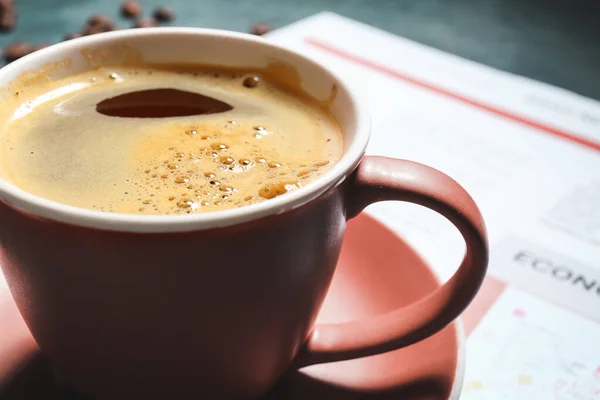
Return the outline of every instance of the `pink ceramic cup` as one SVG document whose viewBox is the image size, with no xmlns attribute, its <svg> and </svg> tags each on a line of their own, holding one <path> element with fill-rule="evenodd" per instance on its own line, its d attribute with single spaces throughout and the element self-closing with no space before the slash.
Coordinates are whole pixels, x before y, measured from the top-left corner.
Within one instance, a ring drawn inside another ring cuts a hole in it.
<svg viewBox="0 0 600 400">
<path fill-rule="evenodd" d="M 190 216 L 147 216 L 112 214 L 71 207 L 26 193 L 8 182 L 0 180 L 0 262 L 18 307 L 38 344 L 71 386 L 94 398 L 112 399 L 119 398 L 255 398 L 266 392 L 286 369 L 377 354 L 406 346 L 430 336 L 454 320 L 473 299 L 484 278 L 488 260 L 487 234 L 479 210 L 465 190 L 449 177 L 429 167 L 409 161 L 363 156 L 370 134 L 368 107 L 354 89 L 333 71 L 287 49 L 249 35 L 214 30 L 179 28 L 160 28 L 123 31 L 96 35 L 58 44 L 28 56 L 0 70 L 0 87 L 4 87 L 21 75 L 55 62 L 54 73 L 68 74 L 90 68 L 89 53 L 95 63 L 116 63 L 124 54 L 149 63 L 213 64 L 238 67 L 262 67 L 274 62 L 292 65 L 306 91 L 318 99 L 327 99 L 337 92 L 330 106 L 343 131 L 345 153 L 340 161 L 328 172 L 304 188 L 262 203 L 230 210 Z M 369 204 L 387 199 L 421 204 L 443 215 L 458 227 L 466 242 L 466 255 L 455 275 L 435 293 L 410 306 L 366 320 L 330 325 L 313 325 L 334 271 L 347 222 Z"/>
</svg>

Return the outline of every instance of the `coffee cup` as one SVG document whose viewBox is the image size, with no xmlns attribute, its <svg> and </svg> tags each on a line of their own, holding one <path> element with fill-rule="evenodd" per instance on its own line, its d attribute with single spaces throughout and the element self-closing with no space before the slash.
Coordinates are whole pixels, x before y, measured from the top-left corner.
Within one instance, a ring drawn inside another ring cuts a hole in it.
<svg viewBox="0 0 600 400">
<path fill-rule="evenodd" d="M 99 34 L 58 44 L 20 59 L 0 70 L 0 87 L 9 90 L 12 82 L 27 73 L 43 70 L 55 76 L 72 74 L 102 65 L 116 65 L 132 60 L 153 64 L 208 64 L 229 67 L 263 68 L 274 63 L 293 71 L 303 90 L 315 98 L 329 101 L 330 110 L 340 125 L 344 143 L 343 157 L 321 176 L 305 186 L 274 199 L 242 207 L 194 215 L 142 215 L 107 213 L 69 206 L 31 194 L 0 178 L 0 263 L 19 310 L 41 348 L 70 386 L 94 398 L 257 398 L 266 392 L 287 369 L 370 356 L 410 345 L 436 333 L 457 318 L 477 293 L 487 269 L 488 249 L 485 226 L 476 204 L 461 186 L 443 173 L 412 161 L 364 155 L 370 133 L 368 106 L 354 87 L 333 70 L 291 50 L 254 36 L 217 30 L 186 28 L 152 28 Z M 314 325 L 333 275 L 347 223 L 371 203 L 393 200 L 419 204 L 440 213 L 456 226 L 466 242 L 466 254 L 455 275 L 433 294 L 407 307 L 368 319 L 338 324 Z"/>
</svg>

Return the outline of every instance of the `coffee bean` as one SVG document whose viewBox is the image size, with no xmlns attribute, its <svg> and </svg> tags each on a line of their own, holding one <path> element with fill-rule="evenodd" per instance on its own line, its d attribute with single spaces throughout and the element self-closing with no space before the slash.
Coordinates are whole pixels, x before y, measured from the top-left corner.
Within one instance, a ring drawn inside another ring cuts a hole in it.
<svg viewBox="0 0 600 400">
<path fill-rule="evenodd" d="M 9 63 L 14 61 L 32 52 L 32 46 L 27 42 L 21 41 L 19 42 L 14 42 L 6 47 L 4 53 L 5 62 Z"/>
<path fill-rule="evenodd" d="M 17 24 L 17 17 L 18 17 L 16 8 L 11 0 L 0 0 L 0 32 L 8 32 L 13 31 Z"/>
<path fill-rule="evenodd" d="M 116 25 L 109 19 L 103 20 L 105 19 L 95 19 L 91 18 L 86 25 L 82 26 L 81 33 L 85 36 L 92 35 L 94 34 L 113 31 L 117 29 Z"/>
<path fill-rule="evenodd" d="M 99 25 L 103 26 L 108 25 L 114 24 L 113 23 L 109 17 L 105 15 L 101 14 L 95 14 L 91 16 L 90 16 L 86 22 L 86 25 L 95 26 Z"/>
<path fill-rule="evenodd" d="M 113 31 L 117 29 L 116 25 L 114 23 L 110 18 L 105 15 L 100 14 L 96 14 L 89 17 L 84 26 L 82 27 L 81 32 L 84 36 L 91 35 L 99 33 Z"/>
<path fill-rule="evenodd" d="M 135 18 L 141 15 L 143 10 L 140 2 L 135 0 L 126 0 L 122 2 L 120 7 L 121 15 L 126 18 Z"/>
<path fill-rule="evenodd" d="M 252 26 L 249 32 L 255 35 L 261 36 L 269 32 L 273 29 L 272 25 L 269 23 L 264 22 L 260 23 L 257 23 Z"/>
<path fill-rule="evenodd" d="M 0 18 L 0 33 L 5 33 L 10 32 L 14 30 L 17 24 L 17 18 L 16 13 L 12 12 L 11 13 L 3 14 Z"/>
<path fill-rule="evenodd" d="M 66 41 L 78 38 L 82 36 L 82 34 L 77 32 L 71 32 L 73 33 L 69 33 L 64 36 L 63 41 Z"/>
<path fill-rule="evenodd" d="M 157 21 L 155 19 L 151 18 L 144 18 L 137 20 L 133 26 L 133 28 L 144 28 L 157 27 L 158 25 Z"/>
<path fill-rule="evenodd" d="M 167 22 L 171 21 L 175 19 L 175 15 L 173 11 L 169 8 L 165 6 L 160 6 L 154 10 L 153 16 L 157 21 L 166 22 Z"/>
</svg>

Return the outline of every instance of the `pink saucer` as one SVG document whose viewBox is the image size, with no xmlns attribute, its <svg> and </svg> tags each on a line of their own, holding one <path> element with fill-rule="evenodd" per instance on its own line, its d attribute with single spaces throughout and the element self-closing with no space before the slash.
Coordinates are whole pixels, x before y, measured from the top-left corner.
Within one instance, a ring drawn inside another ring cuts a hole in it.
<svg viewBox="0 0 600 400">
<path fill-rule="evenodd" d="M 453 324 L 437 334 L 412 346 L 382 355 L 355 360 L 313 366 L 288 373 L 265 398 L 270 399 L 370 399 L 453 400 L 459 397 L 463 377 L 462 334 L 457 324 Z M 423 297 L 440 285 L 432 271 L 406 243 L 376 220 L 363 214 L 350 223 L 334 279 L 319 318 L 319 322 L 342 322 L 389 311 Z M 32 349 L 32 339 L 23 333 L 23 323 L 16 315 L 14 304 L 8 305 L 0 287 L 0 326 L 8 327 L 9 336 L 0 337 L 0 375 L 0 396 L 3 400 L 72 399 L 71 395 L 56 387 L 49 364 L 40 356 L 36 356 L 24 366 Z M 17 374 L 2 386 L 8 374 Z"/>
</svg>

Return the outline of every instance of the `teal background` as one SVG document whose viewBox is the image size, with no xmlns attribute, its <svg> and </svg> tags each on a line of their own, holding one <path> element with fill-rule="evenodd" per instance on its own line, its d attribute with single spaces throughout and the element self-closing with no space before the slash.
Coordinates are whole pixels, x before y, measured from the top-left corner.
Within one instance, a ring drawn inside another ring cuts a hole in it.
<svg viewBox="0 0 600 400">
<path fill-rule="evenodd" d="M 162 4 L 170 5 L 177 15 L 174 25 L 206 27 L 245 31 L 256 21 L 268 21 L 279 27 L 324 10 L 329 10 L 454 54 L 503 70 L 540 80 L 600 100 L 600 0 L 303 0 L 172 0 L 166 1 L 144 0 L 147 16 L 153 7 Z M 91 13 L 105 13 L 114 18 L 123 27 L 128 26 L 127 22 L 118 18 L 120 0 L 15 0 L 20 16 L 18 29 L 13 33 L 0 36 L 0 47 L 14 40 L 29 40 L 35 42 L 58 42 L 66 32 L 77 31 Z"/>
</svg>

